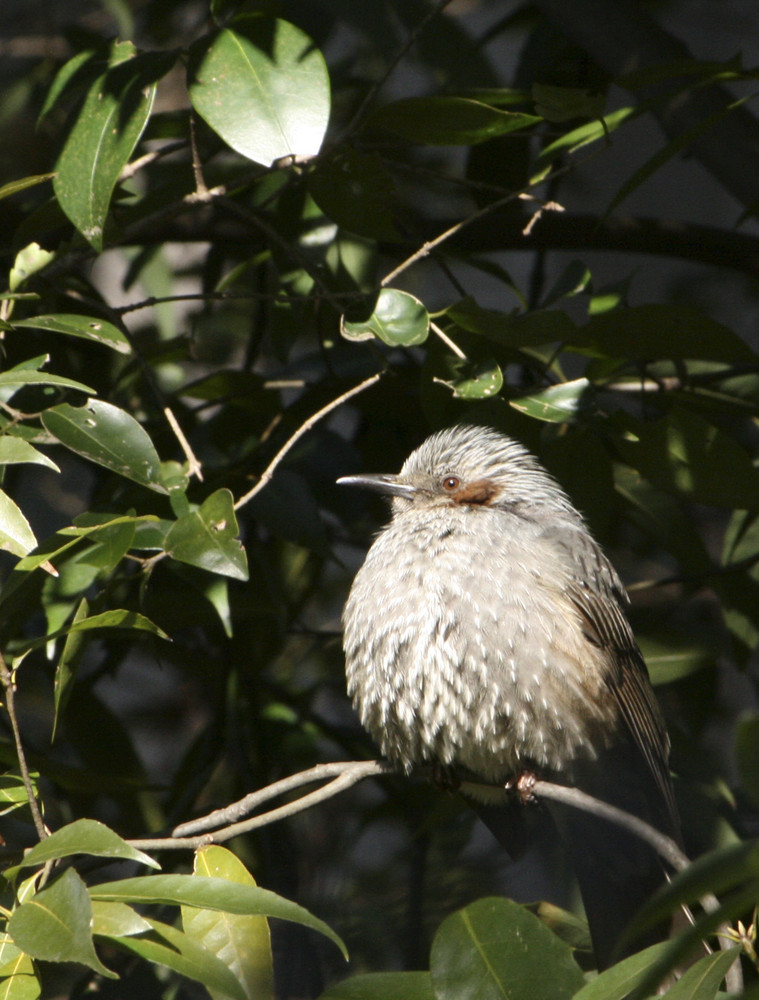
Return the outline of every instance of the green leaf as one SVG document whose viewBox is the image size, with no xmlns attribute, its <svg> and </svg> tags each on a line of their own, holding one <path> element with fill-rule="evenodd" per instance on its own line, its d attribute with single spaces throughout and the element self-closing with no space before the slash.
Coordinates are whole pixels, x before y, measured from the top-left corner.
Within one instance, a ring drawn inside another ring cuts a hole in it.
<svg viewBox="0 0 759 1000">
<path fill-rule="evenodd" d="M 668 1000 L 716 1000 L 722 980 L 732 964 L 739 960 L 740 946 L 723 951 L 718 951 L 702 958 L 684 972 L 679 980 L 666 993 Z"/>
<path fill-rule="evenodd" d="M 163 53 L 149 53 L 120 61 L 96 79 L 90 88 L 57 162 L 54 190 L 59 203 L 65 214 L 96 251 L 102 251 L 106 217 L 112 194 L 121 172 L 128 161 L 148 121 L 153 103 L 157 80 L 167 72 L 174 60 L 173 56 Z"/>
<path fill-rule="evenodd" d="M 433 989 L 430 972 L 403 972 L 373 973 L 354 976 L 330 988 L 324 993 L 320 995 L 319 1000 L 437 1000 L 437 995 Z"/>
<path fill-rule="evenodd" d="M 239 1000 L 246 1000 L 246 995 L 233 973 L 215 956 L 200 946 L 179 930 L 158 920 L 148 919 L 147 922 L 154 933 L 168 942 L 168 946 L 162 942 L 137 936 L 122 936 L 111 938 L 115 943 L 152 963 L 163 965 L 182 975 L 204 984 L 212 995 Z"/>
<path fill-rule="evenodd" d="M 93 341 L 107 346 L 120 353 L 126 354 L 132 351 L 129 342 L 123 333 L 113 324 L 101 319 L 84 315 L 62 313 L 37 316 L 17 321 L 13 325 L 17 328 L 31 328 L 60 333 Z"/>
<path fill-rule="evenodd" d="M 560 310 L 538 310 L 523 314 L 509 314 L 481 307 L 469 296 L 447 308 L 446 315 L 464 330 L 482 335 L 505 347 L 516 349 L 539 346 L 558 341 L 570 340 L 577 335 L 577 328 L 567 314 Z"/>
<path fill-rule="evenodd" d="M 566 154 L 570 154 L 590 143 L 604 139 L 613 131 L 626 121 L 640 114 L 640 109 L 636 107 L 623 107 L 601 118 L 573 129 L 549 144 L 540 152 L 536 160 L 536 167 L 541 171 L 555 159 Z"/>
<path fill-rule="evenodd" d="M 697 359 L 730 362 L 746 361 L 756 363 L 756 355 L 733 331 L 700 311 L 686 306 L 656 303 L 615 309 L 594 315 L 582 330 L 581 339 L 575 342 L 595 350 L 599 356 L 641 361 L 651 361 L 657 359 Z"/>
<path fill-rule="evenodd" d="M 86 646 L 84 633 L 76 630 L 68 635 L 56 667 L 54 682 L 54 714 L 51 744 L 55 741 L 59 724 L 68 702 L 82 655 Z M 78 606 L 73 620 L 74 624 L 86 619 L 89 611 L 89 604 L 83 597 Z"/>
<path fill-rule="evenodd" d="M 48 385 L 73 389 L 90 394 L 94 391 L 91 387 L 77 381 L 57 375 L 45 373 L 37 370 L 23 369 L 19 367 L 0 373 L 0 388 L 7 386 L 38 385 Z"/>
<path fill-rule="evenodd" d="M 429 334 L 429 314 L 419 299 L 406 292 L 395 289 L 388 288 L 380 290 L 372 313 L 367 319 L 349 320 L 345 316 L 341 317 L 341 333 L 347 340 L 358 341 L 368 340 L 376 337 L 391 346 L 411 347 L 423 343 Z"/>
<path fill-rule="evenodd" d="M 392 216 L 395 188 L 392 177 L 378 153 L 362 153 L 346 146 L 327 159 L 321 158 L 308 178 L 309 189 L 315 201 L 328 217 L 345 230 L 376 239 L 397 239 L 399 234 Z"/>
<path fill-rule="evenodd" d="M 247 558 L 238 537 L 238 526 L 235 514 L 232 493 L 226 489 L 220 489 L 208 497 L 198 509 L 180 517 L 171 528 L 165 537 L 165 551 L 175 559 L 212 572 L 242 580 L 248 580 Z"/>
<path fill-rule="evenodd" d="M 595 405 L 595 394 L 592 386 L 585 377 L 568 382 L 560 383 L 541 391 L 508 400 L 511 406 L 531 417 L 545 421 L 564 423 L 575 418 L 577 414 Z"/>
<path fill-rule="evenodd" d="M 119 978 L 101 963 L 95 951 L 91 931 L 91 904 L 85 885 L 73 869 L 67 869 L 51 886 L 38 892 L 27 902 L 22 903 L 13 913 L 8 924 L 8 930 L 14 941 L 24 952 L 37 959 L 54 962 L 77 962 L 108 978 Z"/>
<path fill-rule="evenodd" d="M 662 955 L 666 947 L 666 942 L 654 945 L 619 962 L 601 973 L 578 991 L 572 1000 L 625 1000 L 629 993 L 641 980 L 654 960 Z"/>
<path fill-rule="evenodd" d="M 93 616 L 76 621 L 47 635 L 21 643 L 16 648 L 16 652 L 20 653 L 39 648 L 62 636 L 74 633 L 107 628 L 115 628 L 145 631 L 165 640 L 170 637 L 149 619 L 139 613 L 123 609 L 114 609 Z"/>
<path fill-rule="evenodd" d="M 93 886 L 90 891 L 93 900 L 105 900 L 147 904 L 169 904 L 198 907 L 238 914 L 262 915 L 291 921 L 312 928 L 332 940 L 347 958 L 344 944 L 334 931 L 304 908 L 272 892 L 256 886 L 243 886 L 220 878 L 183 875 L 155 875 L 125 879 Z"/>
<path fill-rule="evenodd" d="M 573 88 L 535 82 L 532 86 L 532 95 L 536 112 L 548 121 L 558 123 L 568 121 L 580 117 L 602 119 L 605 102 L 605 94 L 595 93 L 585 88 Z"/>
<path fill-rule="evenodd" d="M 30 277 L 44 268 L 55 258 L 55 253 L 42 249 L 38 243 L 32 242 L 17 253 L 14 263 L 9 275 L 9 291 L 14 292 Z"/>
<path fill-rule="evenodd" d="M 499 393 L 503 385 L 503 374 L 498 364 L 492 358 L 476 364 L 465 362 L 455 365 L 458 372 L 457 377 L 451 380 L 436 379 L 434 380 L 449 387 L 457 398 L 472 400 L 486 399 Z"/>
<path fill-rule="evenodd" d="M 117 937 L 122 937 L 145 933 L 151 930 L 151 924 L 133 909 L 124 903 L 99 901 L 92 901 L 92 929 L 94 935 Z"/>
<path fill-rule="evenodd" d="M 368 118 L 367 126 L 383 128 L 413 143 L 436 145 L 469 145 L 484 142 L 496 137 L 540 123 L 542 118 L 519 112 L 504 111 L 472 99 L 461 97 L 433 96 L 407 98 L 384 106 Z"/>
<path fill-rule="evenodd" d="M 33 532 L 26 518 L 14 501 L 2 490 L 0 490 L 0 550 L 8 551 L 17 556 L 24 556 L 36 546 L 37 542 Z"/>
<path fill-rule="evenodd" d="M 4 962 L 0 967 L 0 1000 L 37 1000 L 41 993 L 41 984 L 35 972 L 31 957 L 20 951 L 15 957 Z"/>
<path fill-rule="evenodd" d="M 330 94 L 328 70 L 322 55 L 309 37 L 288 21 L 261 16 L 251 16 L 237 19 L 214 36 L 202 38 L 191 47 L 188 71 L 188 88 L 193 107 L 215 132 L 239 153 L 266 167 L 285 156 L 313 156 L 319 152 L 329 120 Z"/>
<path fill-rule="evenodd" d="M 481 1000 L 569 1000 L 583 983 L 583 974 L 573 958 L 571 948 L 559 939 L 529 910 L 505 898 L 484 898 L 453 914 L 444 921 L 434 938 L 431 951 L 430 970 L 437 1000 L 459 1000 L 463 997 L 476 997 Z"/>
<path fill-rule="evenodd" d="M 41 865 L 48 861 L 80 854 L 106 858 L 116 858 L 134 861 L 157 869 L 161 866 L 147 855 L 131 846 L 112 830 L 100 822 L 89 819 L 79 819 L 59 829 L 30 849 L 24 856 L 23 860 L 13 869 L 14 873 L 21 869 Z M 7 878 L 10 872 L 5 872 Z"/>
<path fill-rule="evenodd" d="M 248 1000 L 273 1000 L 274 994 L 272 958 L 269 927 L 266 917 L 229 913 L 192 907 L 182 907 L 183 928 L 188 937 L 209 951 L 227 966 L 241 985 Z M 246 886 L 255 886 L 255 881 L 243 864 L 231 852 L 220 846 L 210 845 L 198 850 L 195 855 L 194 872 L 196 876 L 215 877 Z M 220 1000 L 219 994 L 211 993 L 215 1000 Z"/>
<path fill-rule="evenodd" d="M 636 420 L 628 415 L 617 415 L 617 422 L 622 432 L 614 442 L 621 458 L 659 488 L 707 504 L 745 509 L 755 507 L 759 498 L 759 475 L 748 454 L 736 440 L 699 416 L 682 408 L 672 407 L 667 418 L 654 421 Z"/>
<path fill-rule="evenodd" d="M 32 187 L 53 179 L 55 175 L 54 173 L 47 173 L 39 175 L 31 175 L 24 178 L 6 183 L 0 187 L 0 200 Z"/>
<path fill-rule="evenodd" d="M 573 260 L 568 264 L 544 299 L 542 305 L 545 307 L 565 298 L 573 297 L 587 290 L 592 280 L 591 272 L 581 260 Z"/>
<path fill-rule="evenodd" d="M 8 434 L 0 436 L 0 465 L 29 463 L 38 464 L 51 469 L 56 472 L 60 472 L 59 468 L 54 462 L 24 439 Z"/>
<path fill-rule="evenodd" d="M 43 425 L 58 441 L 78 454 L 123 476 L 160 493 L 168 492 L 160 481 L 161 470 L 159 457 L 148 434 L 132 416 L 114 405 L 91 398 L 81 408 L 63 404 L 47 410 L 42 414 Z"/>
</svg>

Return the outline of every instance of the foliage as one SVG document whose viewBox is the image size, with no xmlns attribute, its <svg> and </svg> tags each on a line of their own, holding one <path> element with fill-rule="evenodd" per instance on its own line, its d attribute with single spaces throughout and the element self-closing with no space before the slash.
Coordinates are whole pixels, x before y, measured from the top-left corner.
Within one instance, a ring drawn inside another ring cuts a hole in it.
<svg viewBox="0 0 759 1000">
<path fill-rule="evenodd" d="M 739 61 L 658 60 L 616 82 L 590 40 L 586 52 L 547 3 L 470 5 L 487 16 L 487 31 L 446 3 L 114 1 L 93 22 L 69 3 L 62 52 L 27 61 L 6 89 L 0 197 L 5 291 L 0 296 L 0 551 L 0 673 L 7 711 L 1 740 L 5 862 L 0 960 L 1 995 L 191 996 L 193 979 L 218 998 L 311 995 L 327 998 L 619 997 L 650 994 L 690 940 L 730 920 L 756 982 L 751 913 L 759 892 L 756 845 L 739 840 L 759 809 L 756 717 L 724 721 L 717 693 L 736 677 L 755 701 L 754 653 L 759 637 L 759 361 L 754 331 L 738 323 L 718 283 L 730 268 L 750 273 L 739 294 L 755 310 L 757 241 L 745 233 L 649 220 L 615 222 L 609 213 L 635 196 L 642 205 L 657 178 L 684 150 L 701 159 L 715 184 L 742 191 L 738 146 L 724 175 L 701 144 L 728 120 L 756 142 L 759 127 L 733 90 L 757 78 Z M 541 454 L 638 587 L 632 614 L 641 645 L 669 713 L 688 850 L 706 854 L 650 905 L 650 920 L 716 890 L 723 905 L 674 942 L 634 956 L 593 978 L 582 921 L 553 905 L 527 907 L 492 895 L 497 862 L 471 863 L 471 819 L 438 792 L 398 780 L 238 838 L 227 848 L 170 843 L 176 824 L 322 761 L 373 755 L 346 706 L 336 629 L 341 601 L 380 510 L 333 485 L 341 473 L 394 469 L 431 428 L 472 419 L 516 435 Z M 626 247 L 700 263 L 698 283 L 651 297 L 637 290 L 633 264 L 611 281 L 588 252 Z M 631 164 L 625 152 L 641 123 L 704 100 L 704 112 Z M 715 997 L 734 952 L 701 957 L 670 992 L 672 997 Z M 617 177 L 586 227 L 576 177 Z M 731 793 L 711 749 L 717 726 L 739 765 Z M 486 48 L 494 40 L 521 50 L 514 72 L 497 69 Z M 756 216 L 759 189 L 742 202 L 742 222 Z M 349 942 L 354 974 L 345 976 L 342 937 Z"/>
</svg>

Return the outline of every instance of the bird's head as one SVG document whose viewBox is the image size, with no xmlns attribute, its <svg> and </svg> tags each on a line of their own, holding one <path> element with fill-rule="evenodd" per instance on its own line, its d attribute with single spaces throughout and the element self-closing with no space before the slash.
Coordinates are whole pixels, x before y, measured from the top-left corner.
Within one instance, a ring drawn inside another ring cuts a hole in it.
<svg viewBox="0 0 759 1000">
<path fill-rule="evenodd" d="M 393 498 L 393 511 L 399 513 L 418 505 L 518 508 L 523 505 L 531 505 L 545 510 L 546 504 L 555 511 L 574 512 L 565 494 L 529 451 L 517 441 L 489 428 L 470 425 L 459 425 L 433 434 L 407 458 L 399 474 L 365 474 L 343 477 L 337 483 L 365 487 Z"/>
</svg>

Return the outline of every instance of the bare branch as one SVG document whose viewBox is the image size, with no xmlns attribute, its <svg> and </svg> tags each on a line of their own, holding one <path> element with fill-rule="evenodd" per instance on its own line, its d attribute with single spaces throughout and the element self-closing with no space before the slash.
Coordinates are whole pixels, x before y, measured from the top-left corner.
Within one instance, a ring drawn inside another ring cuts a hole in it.
<svg viewBox="0 0 759 1000">
<path fill-rule="evenodd" d="M 277 467 L 297 441 L 320 420 L 351 398 L 357 395 L 376 383 L 381 378 L 381 373 L 377 373 L 366 379 L 358 385 L 342 394 L 312 415 L 293 434 L 275 456 L 264 471 L 255 486 L 235 502 L 234 509 L 238 510 L 258 494 L 271 479 Z"/>
<path fill-rule="evenodd" d="M 203 481 L 202 467 L 200 462 L 195 455 L 174 414 L 170 407 L 166 406 L 163 410 L 164 414 L 172 429 L 186 457 L 188 468 L 188 476 L 196 475 L 199 481 Z"/>
<path fill-rule="evenodd" d="M 48 837 L 48 831 L 43 820 L 30 775 L 21 739 L 20 729 L 16 712 L 15 701 L 15 681 L 13 675 L 7 666 L 4 656 L 0 652 L 0 682 L 5 692 L 6 707 L 10 720 L 20 772 L 23 780 L 35 828 L 40 841 Z"/>
</svg>

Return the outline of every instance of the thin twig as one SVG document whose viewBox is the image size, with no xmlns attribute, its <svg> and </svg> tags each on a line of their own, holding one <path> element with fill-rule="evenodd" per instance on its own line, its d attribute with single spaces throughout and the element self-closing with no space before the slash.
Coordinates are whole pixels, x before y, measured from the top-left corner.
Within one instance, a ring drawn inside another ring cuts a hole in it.
<svg viewBox="0 0 759 1000">
<path fill-rule="evenodd" d="M 22 742 L 15 704 L 15 683 L 14 678 L 6 663 L 4 656 L 0 652 L 0 683 L 5 691 L 6 708 L 10 719 L 19 767 L 24 784 L 35 828 L 39 839 L 43 841 L 48 835 L 48 831 L 43 820 L 27 764 Z"/>
<path fill-rule="evenodd" d="M 327 800 L 365 779 L 391 773 L 393 768 L 383 761 L 359 761 L 322 765 L 280 781 L 245 798 L 224 810 L 219 810 L 207 817 L 178 827 L 170 837 L 128 841 L 131 845 L 141 850 L 192 849 L 211 843 L 221 843 L 240 835 L 289 817 Z M 231 816 L 241 808 L 249 812 L 250 803 L 258 804 L 284 792 L 321 779 L 330 774 L 338 774 L 327 785 L 296 800 L 257 816 L 194 836 L 175 835 L 180 831 L 199 828 L 214 822 L 216 817 L 228 812 Z"/>
<path fill-rule="evenodd" d="M 183 431 L 170 407 L 167 406 L 163 408 L 164 414 L 174 433 L 186 457 L 188 468 L 188 474 L 191 478 L 194 474 L 199 481 L 203 481 L 202 468 L 201 464 L 195 455 Z"/>
<path fill-rule="evenodd" d="M 439 326 L 430 320 L 430 328 L 447 347 L 457 356 L 463 360 L 467 360 L 467 357 L 463 350 L 457 346 Z"/>
<path fill-rule="evenodd" d="M 277 467 L 296 442 L 321 419 L 351 398 L 366 390 L 380 379 L 382 373 L 377 373 L 366 379 L 356 386 L 342 394 L 323 407 L 306 420 L 294 433 L 277 453 L 261 475 L 257 483 L 245 494 L 234 503 L 234 509 L 238 510 L 258 494 L 271 479 Z"/>
<path fill-rule="evenodd" d="M 196 129 L 195 116 L 191 113 L 189 117 L 190 131 L 190 139 L 192 158 L 192 166 L 195 182 L 196 192 L 202 196 L 207 195 L 209 189 L 206 184 L 204 176 L 202 162 L 198 151 Z"/>
</svg>

